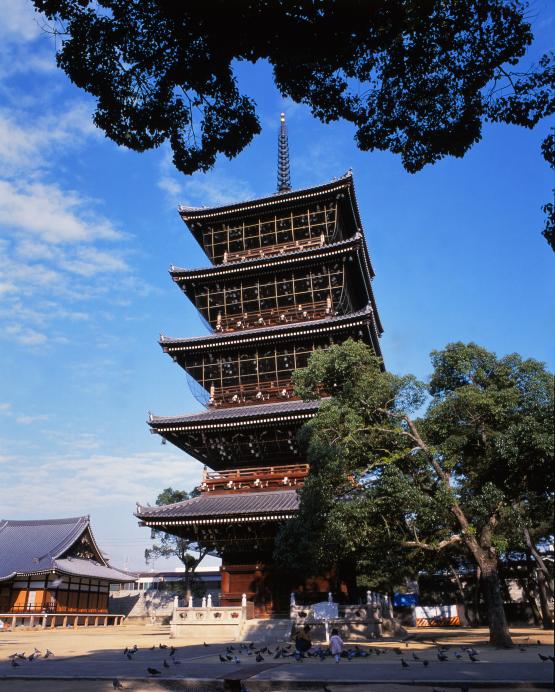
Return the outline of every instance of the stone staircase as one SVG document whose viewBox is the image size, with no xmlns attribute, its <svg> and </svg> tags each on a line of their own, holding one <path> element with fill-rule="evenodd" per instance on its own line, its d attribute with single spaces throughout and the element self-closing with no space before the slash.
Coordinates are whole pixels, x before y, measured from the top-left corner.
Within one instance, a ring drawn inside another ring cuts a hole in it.
<svg viewBox="0 0 555 692">
<path fill-rule="evenodd" d="M 292 621 L 288 618 L 273 618 L 269 619 L 251 619 L 246 621 L 241 632 L 241 641 L 255 642 L 257 644 L 262 644 L 267 645 L 290 640 Z"/>
</svg>

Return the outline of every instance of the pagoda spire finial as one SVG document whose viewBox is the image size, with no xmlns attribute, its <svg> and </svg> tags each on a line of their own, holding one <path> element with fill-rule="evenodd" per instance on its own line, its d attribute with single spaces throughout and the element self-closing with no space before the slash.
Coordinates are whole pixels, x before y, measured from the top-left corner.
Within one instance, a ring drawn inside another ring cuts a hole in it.
<svg viewBox="0 0 555 692">
<path fill-rule="evenodd" d="M 277 179 L 278 189 L 278 193 L 291 191 L 291 189 L 289 155 L 289 150 L 287 130 L 285 122 L 285 113 L 281 113 L 280 119 L 281 121 L 280 131 L 278 141 L 278 174 Z"/>
</svg>

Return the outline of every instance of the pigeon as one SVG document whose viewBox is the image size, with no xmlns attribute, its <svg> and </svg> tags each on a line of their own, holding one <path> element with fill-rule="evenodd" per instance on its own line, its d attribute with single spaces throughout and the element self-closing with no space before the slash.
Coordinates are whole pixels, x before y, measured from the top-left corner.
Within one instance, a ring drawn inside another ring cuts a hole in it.
<svg viewBox="0 0 555 692">
<path fill-rule="evenodd" d="M 127 655 L 129 651 L 128 647 L 126 646 L 123 652 L 124 655 Z"/>
<path fill-rule="evenodd" d="M 256 662 L 263 662 L 265 660 L 259 651 L 256 656 Z"/>
<path fill-rule="evenodd" d="M 236 656 L 235 655 L 234 662 L 235 664 L 239 664 L 241 663 L 240 659 Z"/>
<path fill-rule="evenodd" d="M 473 662 L 477 662 L 479 659 L 474 654 L 470 653 L 468 655 L 470 660 Z"/>
<path fill-rule="evenodd" d="M 221 663 L 227 663 L 227 659 L 225 658 L 221 655 L 219 655 L 219 659 Z"/>
<path fill-rule="evenodd" d="M 393 649 L 395 654 L 397 655 L 401 655 L 402 653 L 401 649 L 399 648 L 395 648 Z"/>
<path fill-rule="evenodd" d="M 225 655 L 226 660 L 230 662 L 231 661 L 232 661 L 234 657 L 232 655 L 228 654 Z"/>
<path fill-rule="evenodd" d="M 163 662 L 163 666 L 164 668 L 168 668 L 170 667 L 166 659 L 164 659 Z"/>
<path fill-rule="evenodd" d="M 429 661 L 427 660 L 423 660 L 422 662 L 424 667 L 430 666 L 429 665 Z"/>
<path fill-rule="evenodd" d="M 132 651 L 134 653 L 135 653 L 138 651 L 138 647 L 137 644 L 134 644 Z"/>
<path fill-rule="evenodd" d="M 47 658 L 54 656 L 54 654 L 51 650 L 47 649 L 44 655 L 45 660 Z"/>
<path fill-rule="evenodd" d="M 171 646 L 169 654 L 170 657 L 173 657 L 175 655 L 176 651 L 175 647 L 173 646 Z"/>
<path fill-rule="evenodd" d="M 402 658 L 401 659 L 401 663 L 403 668 L 407 668 L 410 667 L 408 663 Z"/>
<path fill-rule="evenodd" d="M 133 660 L 133 657 L 131 653 L 127 651 L 126 656 L 128 660 Z"/>
<path fill-rule="evenodd" d="M 437 657 L 440 662 L 443 662 L 448 661 L 448 656 L 444 653 L 442 651 L 438 651 L 437 653 Z"/>
<path fill-rule="evenodd" d="M 413 660 L 417 661 L 421 660 L 420 659 L 416 653 L 412 652 L 412 656 Z"/>
<path fill-rule="evenodd" d="M 157 675 L 161 675 L 161 671 L 158 670 L 154 668 L 148 667 L 147 670 L 148 673 L 153 676 Z"/>
<path fill-rule="evenodd" d="M 13 657 L 11 660 L 11 666 L 14 667 L 19 667 L 20 664 L 17 663 Z"/>
<path fill-rule="evenodd" d="M 168 647 L 167 645 L 160 643 L 159 645 L 159 649 L 167 649 Z"/>
<path fill-rule="evenodd" d="M 462 654 L 458 653 L 460 652 L 455 652 L 455 654 L 454 652 L 455 658 L 460 659 L 462 658 Z"/>
<path fill-rule="evenodd" d="M 275 652 L 274 659 L 277 659 L 281 657 L 282 655 L 282 654 L 281 650 L 278 650 Z"/>
<path fill-rule="evenodd" d="M 541 642 L 538 638 L 537 643 L 538 644 L 536 645 L 541 646 Z"/>
<path fill-rule="evenodd" d="M 204 647 L 208 647 L 210 645 L 205 642 L 203 642 Z"/>
<path fill-rule="evenodd" d="M 156 649 L 156 646 L 154 645 L 151 647 L 150 648 L 151 651 Z"/>
<path fill-rule="evenodd" d="M 31 662 L 38 658 L 40 654 L 34 652 L 26 659 Z"/>
<path fill-rule="evenodd" d="M 123 685 L 118 678 L 114 678 L 112 682 L 114 691 L 115 690 L 118 690 L 125 689 Z"/>
<path fill-rule="evenodd" d="M 538 653 L 539 658 L 543 661 L 541 662 L 545 662 L 549 660 L 549 656 L 546 656 L 540 653 Z"/>
</svg>

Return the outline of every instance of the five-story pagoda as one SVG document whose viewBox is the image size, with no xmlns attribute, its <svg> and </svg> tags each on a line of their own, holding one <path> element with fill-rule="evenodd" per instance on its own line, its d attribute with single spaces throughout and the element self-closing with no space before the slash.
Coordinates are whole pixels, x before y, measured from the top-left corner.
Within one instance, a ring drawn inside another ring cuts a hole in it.
<svg viewBox="0 0 555 692">
<path fill-rule="evenodd" d="M 194 304 L 212 331 L 206 336 L 187 338 L 160 337 L 160 345 L 185 371 L 196 397 L 207 407 L 203 413 L 172 417 L 150 416 L 150 429 L 205 464 L 199 496 L 170 506 L 138 506 L 136 515 L 143 525 L 185 537 L 217 551 L 222 557 L 221 605 L 237 605 L 245 592 L 259 617 L 287 610 L 290 591 L 324 591 L 329 588 L 323 579 L 307 580 L 301 584 L 271 565 L 274 540 L 278 527 L 294 515 L 298 505 L 297 491 L 309 471 L 296 440 L 298 430 L 315 412 L 319 402 L 304 402 L 295 397 L 291 381 L 293 370 L 305 366 L 312 350 L 351 338 L 364 340 L 380 356 L 379 338 L 382 330 L 371 287 L 372 271 L 350 173 L 325 185 L 294 191 L 290 187 L 287 136 L 283 114 L 279 139 L 278 192 L 270 197 L 214 208 L 179 208 L 180 215 L 213 264 L 210 268 L 193 270 L 171 268 L 171 277 Z"/>
</svg>

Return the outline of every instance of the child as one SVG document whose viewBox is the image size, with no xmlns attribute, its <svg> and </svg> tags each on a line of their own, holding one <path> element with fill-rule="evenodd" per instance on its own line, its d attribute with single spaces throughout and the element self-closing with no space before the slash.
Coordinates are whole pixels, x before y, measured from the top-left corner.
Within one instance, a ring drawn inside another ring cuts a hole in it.
<svg viewBox="0 0 555 692">
<path fill-rule="evenodd" d="M 335 657 L 336 662 L 339 663 L 342 651 L 343 651 L 343 642 L 339 634 L 338 629 L 334 628 L 331 633 L 330 642 L 330 650 L 331 654 Z"/>
</svg>

